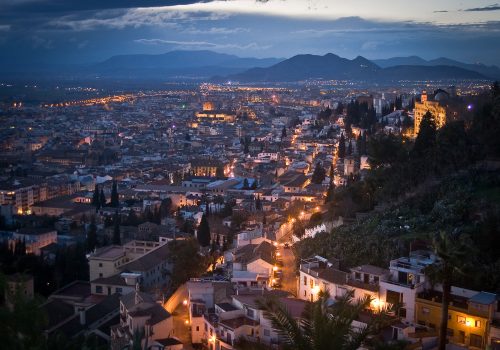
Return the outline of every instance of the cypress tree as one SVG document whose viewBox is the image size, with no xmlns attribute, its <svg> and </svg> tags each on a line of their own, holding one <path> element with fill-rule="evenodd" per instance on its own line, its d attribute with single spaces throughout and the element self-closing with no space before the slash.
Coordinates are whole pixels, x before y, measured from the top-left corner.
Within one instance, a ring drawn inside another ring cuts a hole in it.
<svg viewBox="0 0 500 350">
<path fill-rule="evenodd" d="M 121 241 L 120 224 L 120 218 L 118 212 L 119 211 L 116 211 L 114 217 L 113 241 L 113 244 L 117 245 L 121 245 Z"/>
<path fill-rule="evenodd" d="M 346 153 L 345 142 L 345 138 L 343 133 L 342 133 L 339 140 L 338 153 L 338 158 L 345 158 Z"/>
<path fill-rule="evenodd" d="M 98 185 L 96 183 L 92 200 L 92 205 L 96 207 L 96 211 L 100 208 L 100 204 L 99 189 Z"/>
<path fill-rule="evenodd" d="M 89 252 L 94 250 L 97 244 L 97 229 L 94 216 L 93 218 L 92 216 L 91 222 L 88 229 L 87 238 L 87 251 L 89 251 Z"/>
<path fill-rule="evenodd" d="M 107 203 L 107 201 L 103 190 L 101 187 L 100 196 L 100 205 L 101 207 L 105 207 Z"/>
<path fill-rule="evenodd" d="M 198 227 L 197 236 L 198 241 L 200 245 L 200 246 L 205 247 L 209 246 L 211 240 L 210 229 L 207 217 L 204 213 Z"/>
<path fill-rule="evenodd" d="M 110 204 L 111 207 L 119 207 L 119 197 L 117 189 L 117 184 L 116 180 L 113 180 L 112 191 L 111 193 Z"/>
</svg>

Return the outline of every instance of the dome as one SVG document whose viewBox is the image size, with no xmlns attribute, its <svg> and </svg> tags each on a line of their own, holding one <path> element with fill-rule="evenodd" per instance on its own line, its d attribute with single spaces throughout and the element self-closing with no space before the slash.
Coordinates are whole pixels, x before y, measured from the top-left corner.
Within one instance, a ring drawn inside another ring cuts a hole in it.
<svg viewBox="0 0 500 350">
<path fill-rule="evenodd" d="M 449 94 L 446 91 L 442 90 L 437 90 L 434 96 L 434 100 L 437 101 L 443 101 L 448 99 L 449 98 Z"/>
</svg>

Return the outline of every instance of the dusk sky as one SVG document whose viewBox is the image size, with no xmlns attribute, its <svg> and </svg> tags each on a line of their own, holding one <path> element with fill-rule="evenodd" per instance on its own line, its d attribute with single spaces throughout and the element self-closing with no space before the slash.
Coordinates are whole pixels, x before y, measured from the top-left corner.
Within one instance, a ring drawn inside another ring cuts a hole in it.
<svg viewBox="0 0 500 350">
<path fill-rule="evenodd" d="M 359 55 L 370 58 L 416 55 L 429 59 L 443 56 L 464 61 L 500 65 L 500 4 L 481 0 L 460 1 L 448 0 L 441 1 L 307 0 L 231 0 L 224 1 L 96 0 L 0 0 L 0 60 L 3 64 L 22 63 L 82 63 L 99 61 L 118 54 L 143 53 L 160 53 L 180 49 L 196 50 L 206 49 L 243 56 L 264 57 L 289 57 L 299 53 L 323 54 L 331 52 L 350 59 Z"/>
</svg>

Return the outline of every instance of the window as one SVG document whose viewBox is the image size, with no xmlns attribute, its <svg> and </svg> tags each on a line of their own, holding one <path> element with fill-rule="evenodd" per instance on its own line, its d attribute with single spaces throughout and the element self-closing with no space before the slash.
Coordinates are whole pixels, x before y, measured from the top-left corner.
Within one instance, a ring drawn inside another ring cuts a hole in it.
<svg viewBox="0 0 500 350">
<path fill-rule="evenodd" d="M 403 318 L 406 318 L 406 313 L 407 315 L 406 308 L 400 308 L 399 311 L 399 316 Z"/>
<path fill-rule="evenodd" d="M 247 309 L 247 316 L 253 318 L 254 316 L 254 310 L 252 309 Z"/>
<path fill-rule="evenodd" d="M 196 330 L 198 333 L 199 329 L 199 326 L 196 326 Z"/>
<path fill-rule="evenodd" d="M 95 287 L 97 288 L 95 289 L 97 294 L 102 294 L 103 292 L 103 287 L 99 285 Z"/>
<path fill-rule="evenodd" d="M 310 288 L 313 288 L 314 286 L 314 281 L 311 277 L 310 282 Z"/>
<path fill-rule="evenodd" d="M 103 267 L 103 264 L 101 263 L 99 263 L 99 267 Z"/>
<path fill-rule="evenodd" d="M 303 279 L 304 286 L 307 286 L 307 276 L 304 276 Z"/>
<path fill-rule="evenodd" d="M 374 276 L 373 279 L 374 283 L 379 283 L 379 277 L 378 276 Z"/>
<path fill-rule="evenodd" d="M 482 336 L 470 333 L 470 346 L 472 346 L 480 348 L 482 347 Z"/>
<path fill-rule="evenodd" d="M 481 327 L 481 321 L 477 320 L 475 322 L 475 327 Z"/>
<path fill-rule="evenodd" d="M 454 330 L 449 328 L 447 328 L 447 336 L 452 337 L 454 336 Z"/>
<path fill-rule="evenodd" d="M 117 292 L 115 293 L 122 293 L 123 291 L 121 287 L 117 287 L 115 291 Z"/>
<path fill-rule="evenodd" d="M 103 276 L 103 274 L 101 273 L 99 273 L 99 277 L 102 278 Z"/>
<path fill-rule="evenodd" d="M 424 307 L 422 307 L 421 310 L 422 314 L 425 314 L 426 315 L 430 313 L 430 310 L 428 308 Z"/>
<path fill-rule="evenodd" d="M 308 291 L 304 290 L 304 297 L 307 297 L 307 292 Z"/>
<path fill-rule="evenodd" d="M 466 323 L 466 318 L 462 316 L 457 316 L 457 322 L 458 324 L 462 324 L 465 325 Z"/>
<path fill-rule="evenodd" d="M 264 336 L 269 337 L 270 335 L 270 330 L 268 329 L 264 329 Z"/>
<path fill-rule="evenodd" d="M 357 280 L 361 280 L 361 274 L 359 272 L 355 272 L 355 279 Z"/>
</svg>

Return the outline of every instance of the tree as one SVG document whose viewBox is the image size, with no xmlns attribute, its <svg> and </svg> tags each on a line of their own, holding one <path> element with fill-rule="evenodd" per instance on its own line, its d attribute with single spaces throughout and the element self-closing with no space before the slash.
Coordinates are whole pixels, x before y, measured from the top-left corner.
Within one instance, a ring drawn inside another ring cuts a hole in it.
<svg viewBox="0 0 500 350">
<path fill-rule="evenodd" d="M 120 217 L 118 211 L 116 211 L 114 217 L 113 222 L 114 226 L 113 233 L 113 241 L 112 239 L 113 244 L 117 245 L 121 245 L 121 241 L 120 224 Z"/>
<path fill-rule="evenodd" d="M 117 188 L 117 181 L 115 180 L 113 180 L 111 195 L 110 202 L 110 206 L 115 208 L 119 207 L 119 196 Z"/>
<path fill-rule="evenodd" d="M 172 209 L 172 201 L 170 197 L 166 197 L 168 198 L 163 199 L 160 205 L 160 209 L 159 207 L 160 213 L 160 218 L 162 219 L 169 216 L 170 213 Z"/>
<path fill-rule="evenodd" d="M 327 192 L 325 200 L 325 204 L 333 202 L 334 197 L 335 185 L 333 181 L 330 181 L 330 184 L 328 189 Z"/>
<path fill-rule="evenodd" d="M 206 247 L 210 245 L 211 237 L 210 229 L 208 221 L 206 214 L 203 214 L 197 231 L 197 238 L 199 243 L 201 247 Z"/>
<path fill-rule="evenodd" d="M 190 238 L 183 240 L 175 240 L 168 243 L 170 249 L 169 258 L 173 265 L 171 277 L 172 284 L 171 289 L 172 293 L 181 285 L 191 278 L 195 278 L 200 276 L 207 270 L 208 262 L 206 258 L 199 254 L 199 244 L 195 239 Z"/>
<path fill-rule="evenodd" d="M 265 317 L 271 321 L 273 327 L 279 335 L 287 349 L 294 350 L 328 350 L 333 349 L 344 350 L 358 349 L 369 336 L 377 334 L 382 326 L 388 324 L 389 318 L 386 310 L 375 314 L 365 328 L 359 329 L 352 327 L 352 323 L 357 319 L 360 313 L 370 305 L 371 299 L 368 297 L 355 301 L 353 297 L 353 291 L 349 291 L 346 295 L 337 300 L 332 306 L 329 302 L 329 293 L 320 292 L 316 301 L 307 304 L 300 320 L 295 319 L 284 305 L 277 299 L 270 298 L 258 301 L 258 305 L 264 312 Z"/>
<path fill-rule="evenodd" d="M 311 182 L 312 182 L 315 184 L 321 184 L 324 180 L 326 176 L 326 174 L 325 170 L 320 162 L 317 162 L 314 171 L 311 178 Z"/>
<path fill-rule="evenodd" d="M 456 233 L 447 233 L 442 231 L 433 238 L 433 249 L 438 259 L 439 260 L 428 268 L 429 278 L 434 282 L 440 282 L 442 285 L 441 318 L 439 333 L 439 350 L 446 350 L 448 317 L 448 309 L 451 296 L 451 286 L 460 274 L 463 274 L 464 261 L 466 261 L 465 247 L 460 240 L 462 238 Z"/>
<path fill-rule="evenodd" d="M 255 207 L 257 211 L 258 209 L 258 211 L 262 210 L 262 204 L 261 200 L 260 195 L 258 195 L 255 201 Z"/>
<path fill-rule="evenodd" d="M 352 141 L 350 139 L 349 141 L 347 151 L 347 155 L 350 155 L 348 156 L 352 155 L 353 151 Z"/>
<path fill-rule="evenodd" d="M 427 156 L 434 150 L 436 142 L 436 126 L 434 118 L 430 112 L 427 112 L 423 117 L 420 123 L 419 132 L 415 141 L 414 147 L 412 152 L 414 156 L 422 158 Z"/>
<path fill-rule="evenodd" d="M 247 178 L 245 178 L 243 182 L 243 189 L 245 190 L 249 189 L 249 182 Z"/>
<path fill-rule="evenodd" d="M 90 252 L 94 250 L 97 244 L 97 227 L 95 221 L 95 217 L 92 217 L 91 222 L 88 228 L 87 239 L 87 251 Z"/>
<path fill-rule="evenodd" d="M 96 207 L 96 212 L 100 207 L 100 200 L 99 191 L 99 187 L 96 183 L 93 195 L 92 202 L 91 204 Z"/>
<path fill-rule="evenodd" d="M 100 205 L 101 207 L 105 207 L 107 203 L 106 197 L 104 193 L 103 188 L 101 188 L 100 193 L 100 199 L 99 197 Z"/>
<path fill-rule="evenodd" d="M 339 140 L 338 153 L 338 158 L 345 158 L 346 152 L 345 142 L 345 138 L 343 133 L 342 132 Z"/>
</svg>

